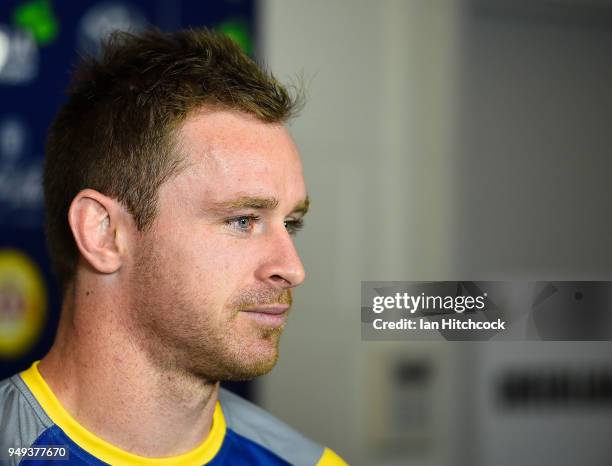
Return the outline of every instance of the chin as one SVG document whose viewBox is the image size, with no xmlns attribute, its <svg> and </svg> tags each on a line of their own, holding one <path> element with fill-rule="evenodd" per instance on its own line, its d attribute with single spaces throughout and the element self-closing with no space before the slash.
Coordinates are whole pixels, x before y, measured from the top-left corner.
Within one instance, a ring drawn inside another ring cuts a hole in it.
<svg viewBox="0 0 612 466">
<path fill-rule="evenodd" d="M 249 380 L 253 378 L 267 374 L 273 369 L 277 362 L 279 354 L 279 343 L 280 331 L 277 329 L 267 337 L 254 342 L 247 348 L 243 348 L 235 357 L 231 368 L 228 372 L 229 377 L 224 380 L 233 381 Z"/>
<path fill-rule="evenodd" d="M 246 381 L 269 373 L 274 367 L 277 361 L 277 354 L 275 357 L 268 359 L 263 359 L 259 358 L 255 361 L 249 361 L 245 365 L 245 361 L 242 361 L 234 367 L 227 371 L 220 380 L 223 381 Z"/>
</svg>

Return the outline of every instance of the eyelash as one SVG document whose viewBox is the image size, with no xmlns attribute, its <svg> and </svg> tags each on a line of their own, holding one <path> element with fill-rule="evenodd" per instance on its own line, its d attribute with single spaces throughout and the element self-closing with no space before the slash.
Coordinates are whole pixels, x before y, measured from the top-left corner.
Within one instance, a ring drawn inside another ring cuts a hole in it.
<svg viewBox="0 0 612 466">
<path fill-rule="evenodd" d="M 234 217 L 226 220 L 225 222 L 228 226 L 232 226 L 238 231 L 242 233 L 249 233 L 251 230 L 254 224 L 258 222 L 262 218 L 254 215 L 241 215 L 243 216 Z M 239 225 L 239 222 L 245 219 L 249 221 L 248 229 L 244 228 Z"/>
<path fill-rule="evenodd" d="M 296 235 L 298 231 L 302 230 L 303 226 L 304 228 L 304 223 L 303 219 L 298 219 L 294 220 L 286 220 L 284 223 L 286 228 L 290 235 Z"/>
<path fill-rule="evenodd" d="M 226 220 L 225 223 L 229 226 L 234 226 L 239 232 L 244 233 L 248 233 L 252 230 L 253 225 L 261 220 L 261 216 L 251 215 L 241 215 L 243 216 L 234 217 Z M 305 222 L 301 219 L 294 220 L 284 220 L 285 227 L 290 235 L 294 235 L 303 228 Z M 242 221 L 247 219 L 249 222 L 248 229 L 238 226 L 238 222 Z"/>
</svg>

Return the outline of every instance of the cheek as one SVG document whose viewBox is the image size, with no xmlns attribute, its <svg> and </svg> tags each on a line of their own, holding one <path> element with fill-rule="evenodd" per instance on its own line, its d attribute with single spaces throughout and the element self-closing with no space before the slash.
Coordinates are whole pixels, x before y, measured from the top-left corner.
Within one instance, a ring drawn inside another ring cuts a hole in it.
<svg viewBox="0 0 612 466">
<path fill-rule="evenodd" d="M 173 273 L 191 293 L 217 306 L 225 304 L 236 293 L 252 284 L 255 268 L 255 252 L 248 250 L 245 240 L 204 231 L 200 237 L 193 234 L 185 237 L 179 235 L 173 236 L 165 252 L 169 267 Z"/>
</svg>

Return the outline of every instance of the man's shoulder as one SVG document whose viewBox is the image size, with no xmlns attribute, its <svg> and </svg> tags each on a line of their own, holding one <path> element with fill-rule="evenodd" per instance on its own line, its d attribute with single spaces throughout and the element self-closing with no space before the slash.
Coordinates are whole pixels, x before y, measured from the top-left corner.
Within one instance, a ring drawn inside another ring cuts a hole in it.
<svg viewBox="0 0 612 466">
<path fill-rule="evenodd" d="M 54 424 L 42 409 L 19 375 L 14 375 L 11 377 L 0 381 L 0 464 L 14 464 L 5 456 L 9 448 L 29 447 L 47 429 Z"/>
<path fill-rule="evenodd" d="M 306 437 L 260 407 L 224 389 L 220 389 L 219 399 L 226 423 L 228 428 L 236 434 L 267 449 L 292 465 L 310 465 L 333 466 L 346 464 L 332 451 Z"/>
<path fill-rule="evenodd" d="M 42 431 L 49 427 L 53 426 L 53 423 L 42 408 L 30 390 L 19 375 L 17 374 L 0 381 L 0 439 L 4 439 L 9 434 L 17 433 L 25 440 L 34 435 L 38 436 Z"/>
</svg>

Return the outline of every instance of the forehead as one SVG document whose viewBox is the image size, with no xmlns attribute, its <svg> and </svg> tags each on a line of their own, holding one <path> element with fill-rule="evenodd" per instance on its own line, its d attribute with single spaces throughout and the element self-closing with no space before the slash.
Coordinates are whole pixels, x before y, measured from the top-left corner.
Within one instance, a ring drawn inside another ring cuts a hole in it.
<svg viewBox="0 0 612 466">
<path fill-rule="evenodd" d="M 298 151 L 288 131 L 282 124 L 266 123 L 246 114 L 234 111 L 207 111 L 197 113 L 188 117 L 178 132 L 178 140 L 192 178 L 210 199 L 224 198 L 233 193 L 238 194 L 290 197 L 305 197 L 305 191 L 301 163 Z"/>
</svg>

